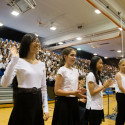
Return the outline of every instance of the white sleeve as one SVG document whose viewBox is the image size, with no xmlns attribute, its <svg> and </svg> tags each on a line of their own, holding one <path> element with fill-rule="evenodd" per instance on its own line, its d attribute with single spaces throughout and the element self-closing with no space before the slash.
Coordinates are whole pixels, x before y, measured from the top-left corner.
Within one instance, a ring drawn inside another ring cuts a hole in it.
<svg viewBox="0 0 125 125">
<path fill-rule="evenodd" d="M 57 74 L 60 74 L 64 79 L 64 71 L 62 67 L 58 70 Z"/>
<path fill-rule="evenodd" d="M 10 62 L 6 68 L 6 69 L 3 76 L 2 76 L 1 80 L 1 84 L 4 88 L 5 87 L 9 86 L 12 82 L 12 81 L 15 76 L 17 71 L 16 66 L 17 63 L 19 59 L 20 58 L 16 56 L 12 56 L 12 58 Z"/>
<path fill-rule="evenodd" d="M 92 82 L 95 83 L 96 81 L 94 74 L 91 72 L 90 72 L 87 77 L 88 82 Z"/>
<path fill-rule="evenodd" d="M 42 97 L 43 109 L 44 113 L 47 112 L 49 112 L 48 107 L 47 95 L 47 91 L 46 80 L 46 72 L 45 63 L 44 65 L 43 69 L 44 67 L 43 73 L 41 87 Z"/>
</svg>

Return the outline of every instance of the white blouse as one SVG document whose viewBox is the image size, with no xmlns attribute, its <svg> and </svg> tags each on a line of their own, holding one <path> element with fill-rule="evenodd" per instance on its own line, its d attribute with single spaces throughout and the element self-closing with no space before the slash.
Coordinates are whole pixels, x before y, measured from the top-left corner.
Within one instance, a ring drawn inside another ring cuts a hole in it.
<svg viewBox="0 0 125 125">
<path fill-rule="evenodd" d="M 77 69 L 71 68 L 73 69 L 66 68 L 64 65 L 62 68 L 61 66 L 57 73 L 58 74 L 60 74 L 63 78 L 63 83 L 61 89 L 65 91 L 76 91 L 78 88 L 78 78 L 79 74 Z M 70 95 L 67 97 L 76 97 L 74 95 Z"/>
<path fill-rule="evenodd" d="M 23 59 L 16 56 L 12 56 L 12 58 L 5 71 L 4 74 L 1 79 L 1 85 L 4 87 L 6 87 L 10 85 L 11 84 L 14 77 L 17 76 L 18 83 L 18 87 L 21 88 L 31 88 L 35 87 L 37 88 L 41 88 L 42 97 L 43 107 L 44 112 L 48 112 L 48 108 L 47 95 L 46 78 L 45 64 L 44 63 L 40 61 L 36 64 L 32 64 L 28 62 Z"/>
<path fill-rule="evenodd" d="M 93 73 L 91 72 L 89 72 L 86 78 L 86 82 L 87 96 L 87 101 L 86 108 L 88 109 L 92 108 L 90 109 L 97 110 L 102 110 L 103 108 L 103 90 L 93 96 L 91 96 L 88 86 L 88 82 L 93 82 L 94 84 L 94 89 L 96 89 L 100 87 L 101 85 L 102 87 L 102 84 L 99 80 L 99 86 L 96 82 L 96 79 Z"/>
<path fill-rule="evenodd" d="M 121 77 L 121 80 L 122 86 L 125 90 L 125 76 L 123 76 L 119 71 L 118 73 Z M 116 79 L 115 89 L 116 93 L 119 92 L 117 93 L 121 93 L 123 92 L 119 89 L 118 84 Z"/>
</svg>

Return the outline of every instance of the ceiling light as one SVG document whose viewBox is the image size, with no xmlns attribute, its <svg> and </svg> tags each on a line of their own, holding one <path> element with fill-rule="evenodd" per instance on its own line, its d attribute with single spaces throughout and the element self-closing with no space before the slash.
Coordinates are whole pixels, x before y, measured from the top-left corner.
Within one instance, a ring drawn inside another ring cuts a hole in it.
<svg viewBox="0 0 125 125">
<path fill-rule="evenodd" d="M 93 48 L 99 48 L 99 45 L 97 44 L 88 44 Z"/>
<path fill-rule="evenodd" d="M 3 23 L 0 22 L 0 26 L 3 26 Z"/>
<path fill-rule="evenodd" d="M 82 40 L 82 38 L 80 37 L 75 38 L 78 40 Z"/>
<path fill-rule="evenodd" d="M 54 26 L 50 27 L 50 30 L 56 30 L 56 28 L 57 27 Z"/>
<path fill-rule="evenodd" d="M 77 50 L 81 50 L 81 48 L 77 48 Z"/>
<path fill-rule="evenodd" d="M 121 31 L 124 29 L 121 28 L 117 28 Z"/>
<path fill-rule="evenodd" d="M 60 45 L 61 45 L 64 43 L 62 42 L 57 43 Z"/>
<path fill-rule="evenodd" d="M 118 53 L 121 53 L 121 50 L 117 50 Z"/>
<path fill-rule="evenodd" d="M 18 16 L 19 14 L 20 13 L 16 11 L 12 11 L 11 14 L 15 16 Z"/>
<path fill-rule="evenodd" d="M 108 59 L 108 57 L 103 57 L 106 59 Z"/>
<path fill-rule="evenodd" d="M 33 6 L 30 8 L 35 9 L 35 7 Z"/>
<path fill-rule="evenodd" d="M 96 56 L 97 54 L 96 53 L 92 54 Z"/>
<path fill-rule="evenodd" d="M 101 12 L 101 11 L 97 9 L 96 8 L 95 13 L 100 14 Z"/>
<path fill-rule="evenodd" d="M 35 34 L 38 38 L 38 34 L 36 33 Z"/>
</svg>

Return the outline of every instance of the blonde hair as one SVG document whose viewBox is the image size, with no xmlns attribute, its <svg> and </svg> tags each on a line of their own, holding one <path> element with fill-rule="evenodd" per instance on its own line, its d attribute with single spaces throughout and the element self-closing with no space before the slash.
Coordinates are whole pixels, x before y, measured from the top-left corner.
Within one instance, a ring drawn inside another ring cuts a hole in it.
<svg viewBox="0 0 125 125">
<path fill-rule="evenodd" d="M 121 65 L 124 61 L 125 63 L 125 58 L 124 58 L 120 60 L 118 65 Z"/>
</svg>

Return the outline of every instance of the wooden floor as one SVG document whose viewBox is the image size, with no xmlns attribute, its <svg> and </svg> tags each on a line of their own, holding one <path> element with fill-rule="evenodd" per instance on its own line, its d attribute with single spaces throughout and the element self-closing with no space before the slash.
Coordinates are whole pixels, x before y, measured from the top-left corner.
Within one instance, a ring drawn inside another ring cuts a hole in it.
<svg viewBox="0 0 125 125">
<path fill-rule="evenodd" d="M 12 106 L 11 108 L 0 108 L 0 125 L 7 125 L 10 114 L 12 110 Z M 114 112 L 114 108 L 116 107 L 116 100 L 114 95 L 112 96 L 110 96 L 109 99 L 110 100 L 109 103 L 109 110 L 110 108 L 109 113 L 109 114 L 113 114 L 111 113 Z M 50 103 L 49 106 L 50 117 L 48 121 L 45 122 L 45 125 L 51 125 L 52 117 L 53 115 L 54 103 Z M 103 98 L 104 102 L 104 112 L 106 116 L 108 113 L 108 100 L 107 96 Z M 102 123 L 102 125 L 115 125 L 115 120 L 113 120 L 105 119 L 105 122 Z"/>
</svg>

